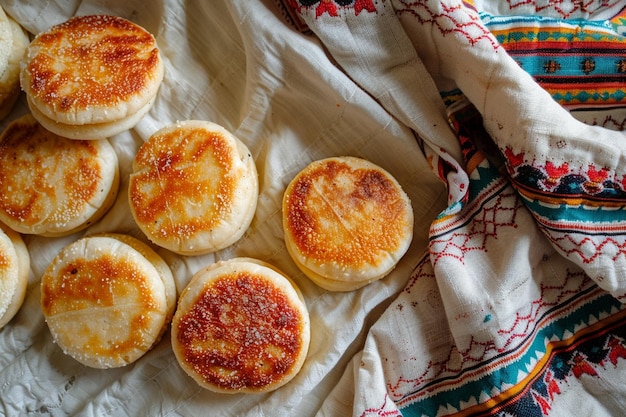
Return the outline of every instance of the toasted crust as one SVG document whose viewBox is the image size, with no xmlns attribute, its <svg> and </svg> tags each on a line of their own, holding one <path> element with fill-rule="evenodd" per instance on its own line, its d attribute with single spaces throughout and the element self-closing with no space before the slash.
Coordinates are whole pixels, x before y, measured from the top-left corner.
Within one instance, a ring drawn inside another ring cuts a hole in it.
<svg viewBox="0 0 626 417">
<path fill-rule="evenodd" d="M 10 55 L 7 62 L 7 67 L 0 77 L 0 119 L 4 119 L 13 108 L 20 93 L 20 83 L 19 79 L 20 69 L 20 64 L 30 40 L 26 31 L 13 19 L 7 15 L 12 34 L 12 46 Z"/>
<path fill-rule="evenodd" d="M 182 292 L 172 324 L 172 347 L 178 361 L 183 369 L 201 386 L 212 391 L 225 393 L 266 392 L 276 389 L 290 381 L 300 370 L 306 357 L 310 340 L 310 323 L 307 309 L 301 294 L 295 284 L 274 267 L 257 260 L 246 258 L 236 258 L 211 265 L 197 273 Z"/>
<path fill-rule="evenodd" d="M 147 352 L 161 337 L 167 326 L 172 313 L 172 303 L 167 289 L 173 286 L 171 271 L 163 275 L 163 264 L 155 266 L 152 261 L 160 259 L 156 253 L 145 248 L 142 243 L 129 236 L 119 238 L 117 234 L 105 235 L 84 237 L 68 245 L 58 254 L 44 273 L 41 280 L 41 303 L 43 313 L 54 340 L 66 353 L 85 365 L 96 368 L 109 368 L 125 366 L 135 361 Z"/>
<path fill-rule="evenodd" d="M 143 28 L 123 18 L 105 15 L 75 16 L 74 17 L 37 35 L 29 45 L 21 71 L 21 84 L 31 103 L 41 113 L 50 119 L 67 125 L 77 125 L 107 123 L 126 118 L 145 106 L 156 94 L 165 72 L 155 38 Z"/>
<path fill-rule="evenodd" d="M 56 135 L 46 130 L 30 115 L 25 115 L 11 123 L 0 136 L 0 220 L 20 233 L 53 236 L 66 235 L 86 227 L 98 219 L 110 208 L 118 192 L 119 180 L 118 158 L 108 140 L 70 140 Z"/>
<path fill-rule="evenodd" d="M 363 286 L 388 274 L 408 249 L 413 235 L 413 214 L 410 200 L 393 177 L 387 172 L 369 161 L 352 157 L 335 157 L 314 162 L 301 171 L 288 185 L 283 198 L 283 225 L 287 249 L 295 262 L 305 274 L 320 286 L 331 291 L 349 291 Z"/>
<path fill-rule="evenodd" d="M 27 287 L 29 274 L 30 262 L 29 252 L 20 235 L 4 225 L 0 224 L 0 329 L 6 325 L 15 315 L 19 310 L 23 303 Z"/>
<path fill-rule="evenodd" d="M 221 126 L 205 121 L 186 121 L 165 127 L 154 134 L 141 147 L 135 157 L 129 184 L 129 198 L 131 212 L 138 226 L 152 242 L 179 254 L 192 255 L 213 252 L 233 244 L 244 234 L 251 222 L 256 208 L 258 193 L 258 177 L 253 158 L 245 145 Z"/>
</svg>

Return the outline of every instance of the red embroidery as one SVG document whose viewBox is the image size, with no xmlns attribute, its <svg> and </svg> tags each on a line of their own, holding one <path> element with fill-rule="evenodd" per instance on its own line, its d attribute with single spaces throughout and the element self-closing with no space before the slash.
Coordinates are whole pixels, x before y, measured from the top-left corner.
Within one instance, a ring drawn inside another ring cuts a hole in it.
<svg viewBox="0 0 626 417">
<path fill-rule="evenodd" d="M 626 347 L 624 343 L 624 340 L 616 336 L 611 335 L 608 339 L 605 347 L 609 350 L 608 360 L 615 366 L 620 358 L 626 359 Z"/>
<path fill-rule="evenodd" d="M 337 7 L 335 3 L 331 0 L 321 0 L 316 8 L 316 17 L 318 17 L 325 13 L 327 13 L 332 16 L 337 16 Z"/>
<path fill-rule="evenodd" d="M 355 0 L 354 8 L 355 12 L 355 15 L 359 15 L 361 11 L 366 10 L 366 11 L 371 13 L 376 12 L 376 8 L 371 0 Z"/>
<path fill-rule="evenodd" d="M 503 152 L 507 160 L 507 169 L 516 186 L 541 192 L 547 192 L 552 193 L 546 198 L 553 198 L 555 194 L 562 197 L 572 197 L 591 196 L 595 198 L 622 199 L 626 198 L 626 177 L 616 178 L 614 172 L 605 167 L 598 167 L 591 164 L 577 167 L 565 161 L 558 165 L 551 161 L 546 161 L 544 165 L 536 161 L 528 162 L 524 160 L 525 154 L 523 150 L 516 154 L 510 147 L 506 147 Z"/>
<path fill-rule="evenodd" d="M 573 375 L 578 378 L 585 374 L 594 376 L 598 376 L 598 375 L 592 364 L 588 362 L 586 357 L 583 353 L 579 352 L 574 355 L 575 356 L 571 359 L 572 371 Z"/>
<path fill-rule="evenodd" d="M 551 408 L 550 402 L 549 402 L 539 393 L 535 390 L 531 390 L 532 397 L 536 404 L 540 407 L 542 414 L 542 415 L 546 416 L 549 415 L 549 412 Z"/>
<path fill-rule="evenodd" d="M 569 172 L 569 163 L 565 162 L 558 166 L 557 166 L 550 161 L 546 162 L 545 170 L 548 176 L 549 177 L 541 181 L 541 183 L 545 188 L 547 190 L 551 190 L 558 186 L 560 179 L 564 176 Z"/>
<path fill-rule="evenodd" d="M 594 125 L 598 125 L 612 130 L 621 131 L 626 130 L 626 117 L 620 120 L 615 118 L 617 115 L 606 115 L 602 121 L 598 121 L 596 118 L 590 121 L 586 121 L 586 123 Z"/>
<path fill-rule="evenodd" d="M 442 259 L 450 257 L 457 259 L 460 263 L 464 263 L 466 254 L 473 251 L 487 252 L 487 244 L 490 239 L 497 239 L 499 233 L 504 229 L 517 227 L 517 215 L 520 209 L 524 207 L 516 193 L 511 191 L 502 193 L 496 196 L 491 203 L 482 210 L 477 217 L 473 218 L 468 228 L 459 229 L 451 235 L 445 235 L 440 238 L 432 238 L 430 247 L 432 264 L 436 266 Z"/>
<path fill-rule="evenodd" d="M 554 400 L 555 396 L 561 393 L 561 390 L 555 377 L 553 372 L 549 369 L 544 376 L 544 382 L 547 388 L 548 398 L 549 396 L 550 402 Z"/>
<path fill-rule="evenodd" d="M 505 155 L 507 160 L 508 160 L 512 167 L 516 167 L 520 165 L 524 162 L 525 153 L 523 152 L 517 153 L 519 154 L 514 154 L 512 150 L 508 147 L 505 150 Z"/>
<path fill-rule="evenodd" d="M 549 160 L 546 164 L 545 168 L 550 178 L 559 178 L 565 175 L 569 172 L 569 164 L 566 162 L 562 163 L 561 165 L 557 166 L 550 161 Z"/>
<path fill-rule="evenodd" d="M 479 15 L 469 8 L 460 3 L 447 4 L 446 0 L 433 2 L 428 0 L 401 0 L 397 2 L 396 14 L 401 15 L 412 16 L 422 25 L 431 25 L 437 29 L 443 35 L 458 35 L 468 41 L 472 47 L 482 41 L 486 41 L 494 50 L 500 49 L 500 45 L 487 28 L 483 25 Z"/>
<path fill-rule="evenodd" d="M 574 256 L 581 260 L 583 264 L 589 264 L 596 261 L 600 257 L 609 253 L 613 254 L 610 259 L 614 261 L 623 256 L 626 256 L 626 243 L 623 239 L 618 241 L 617 238 L 608 237 L 597 241 L 587 236 L 580 238 L 575 238 L 572 233 L 565 234 L 553 231 L 546 227 L 544 230 L 545 235 L 553 244 L 558 249 L 569 258 Z M 607 247 L 611 249 L 605 251 Z"/>
<path fill-rule="evenodd" d="M 397 417 L 402 415 L 397 409 L 389 400 L 389 396 L 385 395 L 382 405 L 378 407 L 370 408 L 364 410 L 360 417 L 378 416 L 381 417 Z"/>
<path fill-rule="evenodd" d="M 561 18 L 566 19 L 576 16 L 582 17 L 584 15 L 596 12 L 601 9 L 610 9 L 618 5 L 621 1 L 617 0 L 610 2 L 606 0 L 599 1 L 593 0 L 569 1 L 557 0 L 540 1 L 536 0 L 507 0 L 508 5 L 510 10 L 513 10 L 524 7 L 534 7 L 536 13 L 547 15 L 551 12 L 558 14 Z"/>
<path fill-rule="evenodd" d="M 289 0 L 292 7 L 299 13 L 301 13 L 303 9 L 315 8 L 315 13 L 316 19 L 322 15 L 327 14 L 334 17 L 338 16 L 338 12 L 339 8 L 348 9 L 353 9 L 356 16 L 358 16 L 363 10 L 374 14 L 376 10 L 373 0 Z"/>
</svg>

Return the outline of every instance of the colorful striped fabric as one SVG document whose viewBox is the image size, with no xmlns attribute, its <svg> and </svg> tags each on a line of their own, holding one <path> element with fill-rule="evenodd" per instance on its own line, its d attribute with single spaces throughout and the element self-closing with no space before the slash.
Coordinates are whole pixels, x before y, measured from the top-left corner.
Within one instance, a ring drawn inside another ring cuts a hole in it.
<svg viewBox="0 0 626 417">
<path fill-rule="evenodd" d="M 580 19 L 560 19 L 537 16 L 496 16 L 481 12 L 481 19 L 504 48 L 517 62 L 528 73 L 561 104 L 569 109 L 608 107 L 626 107 L 626 51 L 624 47 L 624 18 L 621 14 L 610 20 L 596 21 Z"/>
</svg>

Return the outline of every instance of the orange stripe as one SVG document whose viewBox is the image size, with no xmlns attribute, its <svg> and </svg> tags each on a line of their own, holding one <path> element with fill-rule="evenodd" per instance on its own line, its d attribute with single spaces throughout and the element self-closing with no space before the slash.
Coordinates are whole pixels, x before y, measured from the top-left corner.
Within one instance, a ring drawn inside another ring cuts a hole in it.
<svg viewBox="0 0 626 417">
<path fill-rule="evenodd" d="M 537 200 L 554 205 L 559 205 L 563 204 L 573 206 L 585 205 L 593 207 L 607 207 L 620 208 L 625 206 L 624 200 L 604 198 L 582 197 L 569 197 L 565 195 L 560 196 L 556 194 L 552 197 L 545 193 L 537 192 L 530 189 L 524 185 L 514 180 L 512 181 L 515 187 L 523 196 L 532 201 Z"/>
</svg>

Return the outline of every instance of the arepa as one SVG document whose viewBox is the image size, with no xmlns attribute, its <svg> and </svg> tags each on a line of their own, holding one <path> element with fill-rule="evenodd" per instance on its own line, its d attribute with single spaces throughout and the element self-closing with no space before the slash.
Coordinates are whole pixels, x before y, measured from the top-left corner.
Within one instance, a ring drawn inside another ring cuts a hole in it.
<svg viewBox="0 0 626 417">
<path fill-rule="evenodd" d="M 28 250 L 20 234 L 0 223 L 0 329 L 6 325 L 17 313 L 22 305 L 25 297 L 28 283 L 30 264 L 30 258 Z"/>
<path fill-rule="evenodd" d="M 309 313 L 299 288 L 285 275 L 270 264 L 251 258 L 235 258 L 213 264 L 196 273 L 181 294 L 173 320 L 171 337 L 173 351 L 182 369 L 204 388 L 221 393 L 259 393 L 272 391 L 288 383 L 299 373 L 306 359 L 311 336 Z"/>
<path fill-rule="evenodd" d="M 30 41 L 28 34 L 13 18 L 7 16 L 12 35 L 11 40 L 12 44 L 11 48 L 11 52 L 7 60 L 6 69 L 0 74 L 0 119 L 4 119 L 13 108 L 21 92 L 20 85 L 20 65 L 26 49 Z"/>
<path fill-rule="evenodd" d="M 44 317 L 54 340 L 64 352 L 86 366 L 97 368 L 112 368 L 124 366 L 134 362 L 151 349 L 161 338 L 170 322 L 176 303 L 176 288 L 171 270 L 162 258 L 145 243 L 128 235 L 104 234 L 84 237 L 69 244 L 57 255 L 45 271 L 41 279 L 41 304 Z"/>
<path fill-rule="evenodd" d="M 72 140 L 57 135 L 42 127 L 29 113 L 10 123 L 0 136 L 0 220 L 19 233 L 49 236 L 60 236 L 69 234 L 87 227 L 102 217 L 115 201 L 119 186 L 119 171 L 117 154 L 107 139 L 95 140 Z"/>
<path fill-rule="evenodd" d="M 166 126 L 154 133 L 140 148 L 135 156 L 129 183 L 129 199 L 131 212 L 138 226 L 153 243 L 179 254 L 192 255 L 214 252 L 229 246 L 241 238 L 250 225 L 256 209 L 258 194 L 258 176 L 253 157 L 244 143 L 220 125 L 208 121 L 188 120 Z"/>
<path fill-rule="evenodd" d="M 164 76 L 164 68 L 154 36 L 142 27 L 122 17 L 106 15 L 86 15 L 73 17 L 36 35 L 27 48 L 20 72 L 21 87 L 25 91 L 29 107 L 36 119 L 48 129 L 67 138 L 96 139 L 112 136 L 133 126 L 152 104 Z"/>
<path fill-rule="evenodd" d="M 283 198 L 283 225 L 286 248 L 296 264 L 308 277 L 322 288 L 332 291 L 348 291 L 357 289 L 382 278 L 394 269 L 397 263 L 409 248 L 413 234 L 413 213 L 410 200 L 394 177 L 385 170 L 369 161 L 354 157 L 332 157 L 311 163 L 296 175 L 285 190 Z"/>
</svg>

